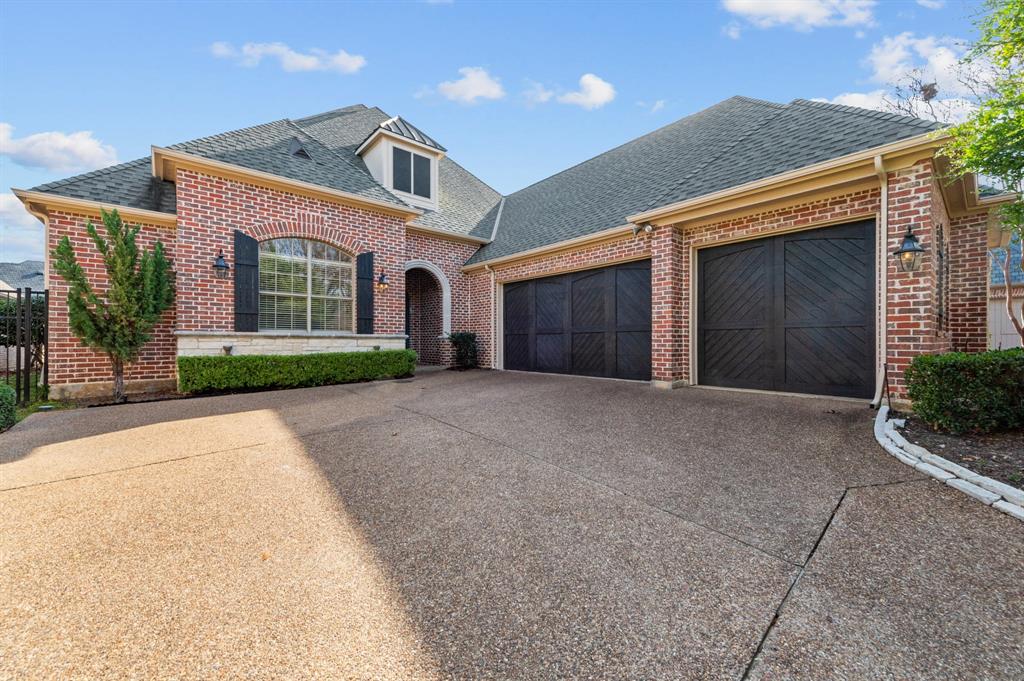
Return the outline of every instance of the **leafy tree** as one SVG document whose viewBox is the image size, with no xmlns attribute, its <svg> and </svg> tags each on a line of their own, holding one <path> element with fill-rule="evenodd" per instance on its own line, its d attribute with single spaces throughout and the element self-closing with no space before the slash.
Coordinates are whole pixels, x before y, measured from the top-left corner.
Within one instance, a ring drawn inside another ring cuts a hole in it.
<svg viewBox="0 0 1024 681">
<path fill-rule="evenodd" d="M 988 0 L 988 12 L 979 22 L 980 36 L 964 59 L 968 63 L 989 63 L 998 75 L 992 83 L 990 95 L 982 100 L 976 112 L 963 122 L 949 129 L 952 138 L 944 149 L 957 175 L 970 173 L 995 180 L 1005 190 L 1016 193 L 1016 199 L 1000 205 L 1000 216 L 1004 228 L 1012 233 L 1012 238 L 1024 240 L 1024 121 L 1024 0 Z M 1024 341 L 1024 319 L 1013 311 L 1010 294 L 1011 270 L 1010 249 L 1007 247 L 1003 267 L 1006 278 L 1006 310 L 1015 329 Z"/>
<path fill-rule="evenodd" d="M 173 291 L 170 280 L 170 265 L 161 242 L 157 241 L 152 250 L 141 251 L 135 241 L 141 227 L 124 225 L 118 211 L 101 212 L 107 238 L 101 236 L 90 220 L 85 227 L 103 260 L 108 280 L 107 290 L 98 293 L 89 282 L 83 269 L 78 262 L 70 240 L 65 235 L 52 253 L 53 268 L 69 285 L 67 300 L 71 330 L 85 345 L 104 352 L 110 360 L 114 378 L 114 402 L 125 402 L 124 365 L 136 359 L 142 346 L 150 340 L 152 330 L 162 314 L 173 303 Z"/>
</svg>

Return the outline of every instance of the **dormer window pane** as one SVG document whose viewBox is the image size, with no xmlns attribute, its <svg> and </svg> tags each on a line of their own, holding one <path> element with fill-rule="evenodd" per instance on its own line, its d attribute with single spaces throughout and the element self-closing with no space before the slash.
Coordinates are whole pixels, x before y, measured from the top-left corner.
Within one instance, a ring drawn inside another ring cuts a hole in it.
<svg viewBox="0 0 1024 681">
<path fill-rule="evenodd" d="M 431 196 L 430 160 L 426 157 L 418 155 L 414 155 L 413 193 L 419 196 L 429 199 Z"/>
<path fill-rule="evenodd" d="M 393 147 L 393 186 L 394 190 L 412 193 L 412 156 L 411 152 L 395 147 Z"/>
</svg>

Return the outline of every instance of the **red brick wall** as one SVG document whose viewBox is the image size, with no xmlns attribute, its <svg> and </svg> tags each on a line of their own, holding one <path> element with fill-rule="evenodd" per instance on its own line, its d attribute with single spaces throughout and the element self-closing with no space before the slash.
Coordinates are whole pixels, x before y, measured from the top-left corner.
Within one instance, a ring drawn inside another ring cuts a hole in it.
<svg viewBox="0 0 1024 681">
<path fill-rule="evenodd" d="M 689 379 L 688 359 L 691 345 L 688 323 L 686 315 L 689 305 L 690 268 L 686 240 L 683 232 L 672 227 L 664 227 L 655 231 L 652 241 L 652 380 L 669 384 Z"/>
<path fill-rule="evenodd" d="M 81 341 L 71 333 L 68 322 L 67 299 L 68 288 L 64 280 L 52 271 L 49 278 L 50 300 L 49 329 L 49 348 L 50 358 L 49 379 L 51 386 L 112 381 L 111 366 L 105 354 L 81 345 Z M 102 259 L 85 230 L 86 221 L 92 220 L 103 235 L 103 225 L 99 217 L 52 210 L 49 214 L 47 249 L 51 252 L 65 235 L 70 239 L 79 261 L 97 292 L 105 292 L 107 279 Z M 176 376 L 174 327 L 175 311 L 171 308 L 154 330 L 152 340 L 143 348 L 137 361 L 127 366 L 126 379 L 130 381 L 172 379 Z M 143 224 L 138 239 L 139 248 L 151 248 L 156 241 L 161 241 L 173 267 L 175 260 L 175 233 L 173 228 Z"/>
<path fill-rule="evenodd" d="M 935 182 L 932 161 L 926 160 L 910 168 L 888 174 L 888 240 L 885 253 L 890 254 L 897 249 L 909 225 L 926 253 L 917 272 L 900 272 L 895 258 L 887 256 L 887 358 L 890 388 L 894 397 L 906 397 L 904 373 L 911 360 L 919 354 L 943 352 L 949 348 L 949 337 L 941 327 L 936 307 L 938 282 L 935 226 L 945 212 L 936 219 L 932 217 L 940 197 L 934 196 L 938 189 Z"/>
<path fill-rule="evenodd" d="M 949 331 L 951 335 L 950 342 L 953 349 L 969 352 L 986 351 L 988 343 L 987 327 L 988 323 L 988 286 L 987 213 L 980 213 L 951 220 L 949 241 L 950 261 Z"/>
<path fill-rule="evenodd" d="M 221 248 L 230 263 L 234 263 L 233 230 L 238 229 L 259 240 L 291 236 L 321 240 L 344 250 L 353 255 L 372 250 L 376 270 L 383 268 L 389 277 L 390 287 L 385 291 L 376 291 L 374 299 L 374 333 L 404 334 L 404 292 L 405 228 L 403 219 L 381 213 L 208 175 L 179 168 L 176 179 L 178 224 L 177 275 L 179 295 L 177 312 L 179 329 L 233 331 L 233 280 L 215 279 L 211 265 L 214 257 Z"/>
</svg>

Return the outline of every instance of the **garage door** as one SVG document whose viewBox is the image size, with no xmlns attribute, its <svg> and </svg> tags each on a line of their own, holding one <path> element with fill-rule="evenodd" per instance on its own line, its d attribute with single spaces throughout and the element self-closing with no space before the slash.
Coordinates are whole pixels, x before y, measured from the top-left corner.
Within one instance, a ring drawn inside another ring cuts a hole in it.
<svg viewBox="0 0 1024 681">
<path fill-rule="evenodd" d="M 862 222 L 789 234 L 701 250 L 698 256 L 698 380 L 700 384 L 870 398 L 874 387 L 874 222 Z"/>
<path fill-rule="evenodd" d="M 651 294 L 650 261 L 643 261 L 604 268 L 508 284 L 504 285 L 504 365 L 506 369 L 648 380 L 651 372 Z"/>
</svg>

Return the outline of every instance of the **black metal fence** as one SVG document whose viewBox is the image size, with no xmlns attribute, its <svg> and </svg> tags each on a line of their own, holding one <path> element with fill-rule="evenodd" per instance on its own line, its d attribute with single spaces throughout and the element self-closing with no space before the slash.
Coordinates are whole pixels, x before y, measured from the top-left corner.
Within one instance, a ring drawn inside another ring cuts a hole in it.
<svg viewBox="0 0 1024 681">
<path fill-rule="evenodd" d="M 34 401 L 46 398 L 48 387 L 48 326 L 49 292 L 24 288 L 11 291 L 0 291 L 0 380 L 14 387 L 18 404 L 24 406 Z"/>
</svg>

